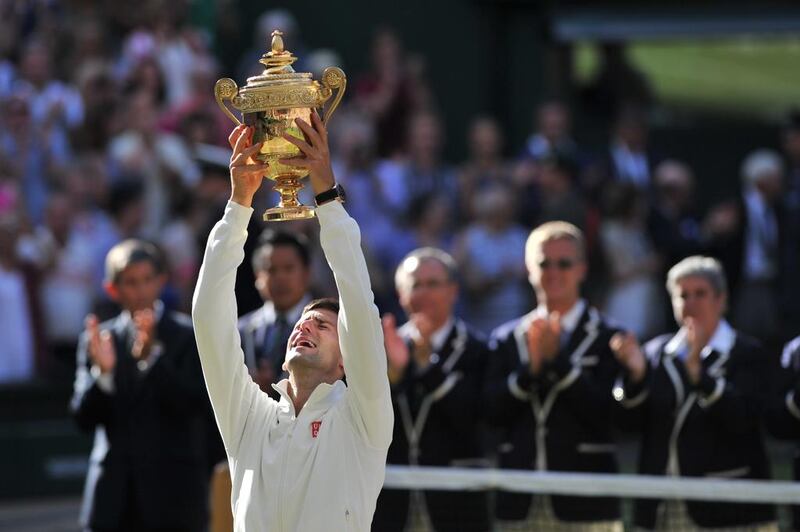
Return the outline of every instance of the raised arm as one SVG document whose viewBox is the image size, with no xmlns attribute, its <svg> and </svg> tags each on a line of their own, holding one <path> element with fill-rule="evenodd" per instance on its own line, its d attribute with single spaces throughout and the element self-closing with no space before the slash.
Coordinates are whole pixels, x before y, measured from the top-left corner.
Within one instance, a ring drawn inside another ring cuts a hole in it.
<svg viewBox="0 0 800 532">
<path fill-rule="evenodd" d="M 248 418 L 264 416 L 274 401 L 260 391 L 257 385 L 253 382 L 245 365 L 237 324 L 237 309 L 234 290 L 237 268 L 244 258 L 243 246 L 247 236 L 247 225 L 252 213 L 252 198 L 260 183 L 265 169 L 263 165 L 247 164 L 249 158 L 260 146 L 247 147 L 252 131 L 240 125 L 232 134 L 234 149 L 231 161 L 232 195 L 222 219 L 215 225 L 209 237 L 193 300 L 192 313 L 198 350 L 209 394 L 219 428 L 228 454 L 236 455 Z"/>
<path fill-rule="evenodd" d="M 340 202 L 332 201 L 317 208 L 316 212 L 321 227 L 320 240 L 327 261 L 333 272 L 339 293 L 340 305 L 338 320 L 338 332 L 349 392 L 348 396 L 357 427 L 374 448 L 388 448 L 393 431 L 393 417 L 382 328 L 378 311 L 375 305 L 366 264 L 360 245 L 360 233 L 357 223 L 348 215 Z M 315 112 L 312 116 L 313 127 L 301 120 L 296 121 L 305 134 L 307 143 L 285 134 L 286 139 L 299 147 L 305 157 L 281 161 L 287 164 L 307 168 L 315 195 L 330 190 L 335 183 L 330 164 L 326 129 Z"/>
</svg>

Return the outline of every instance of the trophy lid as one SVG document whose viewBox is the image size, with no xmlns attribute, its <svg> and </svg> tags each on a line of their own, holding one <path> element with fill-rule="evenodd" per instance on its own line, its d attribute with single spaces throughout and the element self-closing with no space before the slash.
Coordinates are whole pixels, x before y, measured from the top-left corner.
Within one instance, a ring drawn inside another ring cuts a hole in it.
<svg viewBox="0 0 800 532">
<path fill-rule="evenodd" d="M 259 75 L 251 77 L 247 79 L 247 86 L 242 89 L 247 89 L 278 84 L 292 84 L 296 83 L 307 84 L 312 82 L 312 77 L 311 73 L 301 73 L 295 72 L 291 65 L 298 59 L 284 47 L 283 34 L 280 30 L 272 31 L 271 51 L 264 54 L 259 62 L 267 68 Z"/>
<path fill-rule="evenodd" d="M 240 123 L 223 104 L 223 100 L 230 100 L 233 106 L 244 114 L 269 110 L 311 107 L 321 107 L 334 94 L 334 90 L 338 89 L 336 98 L 326 113 L 325 121 L 332 111 L 338 105 L 346 85 L 346 77 L 343 71 L 337 67 L 329 67 L 325 71 L 320 82 L 312 79 L 312 73 L 296 73 L 291 65 L 298 59 L 284 48 L 283 33 L 277 30 L 272 33 L 271 51 L 264 54 L 259 62 L 267 68 L 259 75 L 248 78 L 246 86 L 239 88 L 233 79 L 225 78 L 218 80 L 214 87 L 216 101 L 234 122 Z"/>
</svg>

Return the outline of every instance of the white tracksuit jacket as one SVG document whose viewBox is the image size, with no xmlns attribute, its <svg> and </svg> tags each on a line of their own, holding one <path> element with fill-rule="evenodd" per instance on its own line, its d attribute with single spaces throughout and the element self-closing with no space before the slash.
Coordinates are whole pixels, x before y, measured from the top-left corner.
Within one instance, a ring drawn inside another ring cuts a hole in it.
<svg viewBox="0 0 800 532">
<path fill-rule="evenodd" d="M 237 326 L 237 309 L 234 294 L 236 270 L 244 257 L 243 246 L 252 209 L 229 201 L 224 215 L 211 232 L 193 299 L 193 318 L 198 348 L 209 394 L 228 457 L 233 485 L 232 494 L 235 531 L 315 532 L 320 531 L 368 531 L 385 474 L 385 460 L 392 435 L 393 419 L 382 330 L 362 251 L 358 225 L 335 200 L 317 208 L 322 248 L 334 274 L 340 298 L 338 333 L 348 383 L 319 384 L 297 417 L 288 396 L 286 379 L 275 386 L 283 398 L 276 403 L 253 382 L 244 363 Z"/>
</svg>

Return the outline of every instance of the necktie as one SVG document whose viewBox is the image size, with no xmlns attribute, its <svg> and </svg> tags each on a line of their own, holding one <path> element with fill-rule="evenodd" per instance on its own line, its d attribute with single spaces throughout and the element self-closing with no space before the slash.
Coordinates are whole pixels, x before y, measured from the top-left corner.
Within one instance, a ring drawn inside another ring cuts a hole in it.
<svg viewBox="0 0 800 532">
<path fill-rule="evenodd" d="M 273 363 L 283 360 L 285 353 L 286 344 L 290 331 L 288 322 L 283 314 L 278 316 L 270 328 L 264 343 L 263 353 L 265 358 Z"/>
</svg>

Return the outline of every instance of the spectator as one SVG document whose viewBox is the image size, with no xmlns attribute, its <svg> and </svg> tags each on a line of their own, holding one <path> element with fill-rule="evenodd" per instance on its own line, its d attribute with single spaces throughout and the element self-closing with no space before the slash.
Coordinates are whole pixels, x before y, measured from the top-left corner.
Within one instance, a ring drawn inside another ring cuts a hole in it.
<svg viewBox="0 0 800 532">
<path fill-rule="evenodd" d="M 523 155 L 537 160 L 559 156 L 576 160 L 579 156 L 577 144 L 571 137 L 571 128 L 572 124 L 571 114 L 567 106 L 563 102 L 556 100 L 549 100 L 539 105 L 536 112 L 536 130 L 527 140 Z"/>
<path fill-rule="evenodd" d="M 394 413 L 394 435 L 387 456 L 387 463 L 432 466 L 468 465 L 478 463 L 482 454 L 479 433 L 481 414 L 481 389 L 487 352 L 486 346 L 454 312 L 458 291 L 456 263 L 450 255 L 436 248 L 421 248 L 410 253 L 398 267 L 395 280 L 401 304 L 410 320 L 398 330 L 393 315 L 383 317 L 383 324 Z M 486 495 L 483 491 L 412 491 L 383 489 L 379 497 L 371 529 L 382 532 L 411 530 L 458 531 L 489 531 Z"/>
<path fill-rule="evenodd" d="M 153 245 L 138 240 L 127 240 L 110 250 L 106 260 L 106 291 L 124 310 L 112 320 L 99 325 L 96 316 L 90 315 L 77 354 L 77 370 L 71 408 L 79 428 L 95 434 L 95 445 L 91 456 L 80 523 L 91 530 L 154 530 L 195 531 L 205 529 L 207 521 L 208 477 L 206 426 L 209 406 L 192 328 L 187 316 L 166 311 L 158 298 L 166 281 L 162 256 Z"/>
<path fill-rule="evenodd" d="M 654 170 L 654 200 L 648 216 L 648 230 L 656 248 L 663 257 L 665 264 L 674 264 L 686 257 L 700 252 L 704 244 L 700 220 L 694 203 L 695 193 L 695 178 L 690 168 L 683 162 L 672 159 L 661 162 Z"/>
<path fill-rule="evenodd" d="M 41 40 L 31 40 L 24 47 L 20 61 L 20 86 L 18 90 L 31 91 L 31 114 L 34 122 L 38 125 L 55 125 L 71 130 L 80 126 L 84 118 L 84 111 L 82 98 L 75 88 L 55 79 L 51 62 L 51 52 Z"/>
<path fill-rule="evenodd" d="M 45 126 L 37 123 L 31 118 L 32 108 L 32 94 L 26 91 L 18 91 L 0 104 L 4 110 L 0 127 L 0 155 L 19 177 L 26 211 L 34 223 L 41 223 L 53 176 L 67 165 L 72 155 L 65 130 L 56 124 Z"/>
<path fill-rule="evenodd" d="M 769 468 L 760 427 L 768 362 L 757 341 L 735 330 L 724 318 L 727 302 L 727 284 L 721 264 L 713 258 L 694 256 L 677 263 L 668 273 L 667 284 L 676 320 L 681 328 L 677 333 L 657 337 L 641 348 L 632 333 L 615 335 L 610 344 L 625 371 L 615 386 L 614 397 L 620 403 L 623 421 L 642 435 L 639 474 L 716 478 L 769 479 Z M 735 531 L 777 531 L 774 508 L 768 505 L 756 504 L 646 499 L 635 502 L 634 521 L 637 526 L 650 530 L 688 532 L 719 528 Z"/>
<path fill-rule="evenodd" d="M 283 366 L 288 338 L 306 305 L 311 301 L 310 286 L 310 271 L 311 259 L 308 243 L 304 237 L 287 232 L 266 230 L 261 236 L 252 257 L 253 270 L 255 274 L 255 285 L 264 302 L 262 307 L 241 317 L 238 326 L 246 364 L 255 381 L 264 392 L 279 400 L 280 396 L 273 388 L 284 376 Z"/>
<path fill-rule="evenodd" d="M 541 225 L 531 233 L 524 249 L 530 281 L 536 293 L 538 305 L 533 311 L 496 329 L 492 335 L 485 396 L 487 420 L 503 430 L 504 438 L 498 448 L 499 466 L 504 469 L 534 469 L 540 471 L 574 471 L 598 473 L 615 473 L 617 469 L 611 426 L 613 400 L 611 396 L 612 385 L 619 367 L 608 345 L 614 331 L 599 313 L 580 297 L 580 285 L 587 273 L 583 234 L 574 226 L 564 222 L 552 222 Z M 498 491 L 494 512 L 499 522 L 498 530 L 544 530 L 567 531 L 588 529 L 600 531 L 623 531 L 619 503 L 614 498 L 535 495 Z"/>
<path fill-rule="evenodd" d="M 83 231 L 76 217 L 80 214 L 74 208 L 69 196 L 63 192 L 55 192 L 50 195 L 45 213 L 44 224 L 38 227 L 34 235 L 35 244 L 38 250 L 38 259 L 41 279 L 39 285 L 39 303 L 43 316 L 44 334 L 54 367 L 54 376 L 62 377 L 68 374 L 67 370 L 74 372 L 74 356 L 79 336 L 83 329 L 83 318 L 92 311 L 95 300 L 96 290 L 94 284 L 95 258 L 92 235 Z"/>
<path fill-rule="evenodd" d="M 710 248 L 715 256 L 721 259 L 730 277 L 733 297 L 732 308 L 732 320 L 739 330 L 755 336 L 777 350 L 780 342 L 782 317 L 778 291 L 781 283 L 782 241 L 785 236 L 784 209 L 781 203 L 784 174 L 783 163 L 778 154 L 769 150 L 758 150 L 749 154 L 742 164 L 741 172 L 743 184 L 741 197 L 730 206 L 730 219 L 722 223 L 718 221 L 720 211 L 712 218 Z"/>
<path fill-rule="evenodd" d="M 377 169 L 384 197 L 394 213 L 396 219 L 402 219 L 408 216 L 411 206 L 422 197 L 441 195 L 448 200 L 453 208 L 458 204 L 458 185 L 455 174 L 451 168 L 441 160 L 444 137 L 443 125 L 439 116 L 429 111 L 425 111 L 414 115 L 409 121 L 409 131 L 407 139 L 407 157 L 400 160 L 388 160 L 381 163 Z"/>
<path fill-rule="evenodd" d="M 648 338 L 664 330 L 664 317 L 662 311 L 661 290 L 657 281 L 661 266 L 661 260 L 648 236 L 646 228 L 647 206 L 645 196 L 631 183 L 614 183 L 605 190 L 605 206 L 606 216 L 601 224 L 600 241 L 610 273 L 610 285 L 604 310 L 610 319 L 622 324 L 639 339 Z"/>
<path fill-rule="evenodd" d="M 463 224 L 475 220 L 476 214 L 473 210 L 475 196 L 480 196 L 485 189 L 496 184 L 511 184 L 512 167 L 503 159 L 503 134 L 497 120 L 487 116 L 479 116 L 472 121 L 468 133 L 468 158 L 459 169 L 458 174 L 459 198 L 459 219 Z"/>
<path fill-rule="evenodd" d="M 560 220 L 569 222 L 583 230 L 587 229 L 587 215 L 589 211 L 582 198 L 576 185 L 576 167 L 573 161 L 559 156 L 545 158 L 540 162 L 537 192 L 538 198 L 538 212 L 534 210 L 524 215 L 529 225 L 534 227 L 542 223 Z M 595 235 L 591 234 L 592 242 Z"/>
<path fill-rule="evenodd" d="M 770 407 L 766 412 L 766 421 L 767 427 L 773 436 L 800 444 L 800 389 L 800 335 L 786 344 L 783 350 L 781 358 L 781 367 L 777 378 L 771 387 L 774 392 Z M 792 519 L 791 530 L 800 530 L 800 506 L 794 505 L 792 509 Z M 794 453 L 793 477 L 796 482 L 800 480 L 800 454 Z"/>
<path fill-rule="evenodd" d="M 479 195 L 473 196 L 474 211 L 477 215 L 476 221 L 465 227 L 456 242 L 454 255 L 463 272 L 463 283 L 465 290 L 465 313 L 470 323 L 485 334 L 523 313 L 530 306 L 530 298 L 524 287 L 526 278 L 524 249 L 526 234 L 524 228 L 514 222 L 515 206 L 511 189 L 499 184 L 492 184 Z"/>
<path fill-rule="evenodd" d="M 13 211 L 14 207 L 11 188 L 4 185 L 0 190 L 0 309 L 0 327 L 4 340 L 0 344 L 0 384 L 28 381 L 33 377 L 36 365 L 36 333 L 34 325 L 34 300 L 30 296 L 32 278 L 30 269 L 17 258 L 17 243 L 19 235 L 19 216 Z"/>
<path fill-rule="evenodd" d="M 608 151 L 601 161 L 590 167 L 584 175 L 583 186 L 590 197 L 598 197 L 603 186 L 607 183 L 613 181 L 622 181 L 632 183 L 642 190 L 650 193 L 652 185 L 652 172 L 657 160 L 648 143 L 648 129 L 646 117 L 640 108 L 627 106 L 622 108 L 617 115 L 613 124 L 612 137 Z"/>
<path fill-rule="evenodd" d="M 143 231 L 145 236 L 155 238 L 170 218 L 169 206 L 171 200 L 181 194 L 184 187 L 191 187 L 198 182 L 200 175 L 199 169 L 193 160 L 183 140 L 175 135 L 159 132 L 157 128 L 158 111 L 152 98 L 147 92 L 139 91 L 130 96 L 126 123 L 128 127 L 111 141 L 109 152 L 112 161 L 124 172 L 135 172 L 141 175 L 144 181 L 146 216 Z"/>
<path fill-rule="evenodd" d="M 373 119 L 377 134 L 377 155 L 383 158 L 393 158 L 401 155 L 406 147 L 410 125 L 410 116 L 419 109 L 415 102 L 408 70 L 408 63 L 398 35 L 390 28 L 380 28 L 374 35 L 370 50 L 371 71 L 359 77 L 355 84 L 355 97 L 357 105 Z"/>
</svg>

